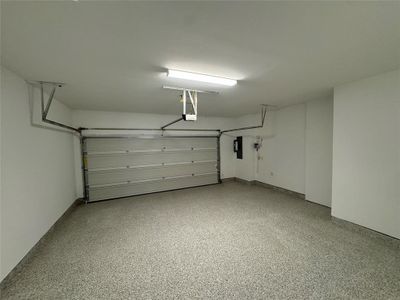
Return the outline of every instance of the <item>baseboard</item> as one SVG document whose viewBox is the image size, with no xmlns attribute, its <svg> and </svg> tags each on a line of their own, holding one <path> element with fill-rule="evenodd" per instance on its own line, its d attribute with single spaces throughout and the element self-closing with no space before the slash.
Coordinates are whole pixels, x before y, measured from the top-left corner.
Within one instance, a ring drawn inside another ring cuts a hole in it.
<svg viewBox="0 0 400 300">
<path fill-rule="evenodd" d="M 359 233 L 370 238 L 382 240 L 384 242 L 388 245 L 395 248 L 396 249 L 400 250 L 400 239 L 385 234 L 366 227 L 332 216 L 331 217 L 332 221 L 339 226 Z"/>
<path fill-rule="evenodd" d="M 234 176 L 234 181 L 242 183 L 249 185 L 254 185 L 255 183 L 255 181 L 254 180 L 250 181 L 243 179 L 235 177 Z"/>
<path fill-rule="evenodd" d="M 248 185 L 256 185 L 260 186 L 277 191 L 288 194 L 297 198 L 299 198 L 303 200 L 307 200 L 305 198 L 305 194 L 300 193 L 290 190 L 280 187 L 269 184 L 255 180 L 247 180 L 240 178 L 234 177 L 231 177 L 222 179 L 222 183 L 234 181 L 242 183 Z"/>
<path fill-rule="evenodd" d="M 236 179 L 234 177 L 230 177 L 228 178 L 222 178 L 221 181 L 222 183 L 234 181 Z"/>
<path fill-rule="evenodd" d="M 300 199 L 305 200 L 305 194 L 304 194 L 290 190 L 280 187 L 269 184 L 255 180 L 254 183 L 256 185 L 271 189 L 285 193 Z"/>
<path fill-rule="evenodd" d="M 321 206 L 326 208 L 331 209 L 331 207 L 327 205 L 319 203 L 306 199 L 305 199 L 307 202 Z"/>
<path fill-rule="evenodd" d="M 254 181 L 250 181 L 243 179 L 235 177 L 228 177 L 230 178 L 225 178 L 221 180 L 222 182 L 222 183 L 235 181 L 238 182 L 243 183 L 249 185 L 253 185 L 254 183 Z"/>
<path fill-rule="evenodd" d="M 40 247 L 59 224 L 69 215 L 70 215 L 75 208 L 83 203 L 82 199 L 76 199 L 59 218 L 49 229 L 39 240 L 28 252 L 12 270 L 6 276 L 0 283 L 0 291 L 4 289 L 7 285 L 7 284 L 13 280 L 13 278 L 19 274 L 21 270 Z"/>
</svg>

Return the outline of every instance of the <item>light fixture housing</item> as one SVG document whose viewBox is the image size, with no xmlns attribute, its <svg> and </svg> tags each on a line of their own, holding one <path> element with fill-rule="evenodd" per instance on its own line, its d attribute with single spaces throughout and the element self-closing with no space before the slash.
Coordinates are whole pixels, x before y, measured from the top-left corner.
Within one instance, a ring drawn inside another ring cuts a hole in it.
<svg viewBox="0 0 400 300">
<path fill-rule="evenodd" d="M 222 85 L 229 86 L 233 86 L 237 84 L 237 80 L 221 77 L 203 74 L 176 70 L 168 69 L 167 77 L 182 79 L 195 81 L 208 83 Z"/>
</svg>

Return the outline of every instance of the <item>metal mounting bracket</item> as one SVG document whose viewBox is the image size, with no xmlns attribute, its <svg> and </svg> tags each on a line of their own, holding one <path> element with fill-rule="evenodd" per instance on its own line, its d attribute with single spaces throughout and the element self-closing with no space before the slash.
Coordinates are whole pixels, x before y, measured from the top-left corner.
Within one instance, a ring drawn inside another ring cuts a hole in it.
<svg viewBox="0 0 400 300">
<path fill-rule="evenodd" d="M 195 90 L 183 89 L 182 99 L 183 105 L 183 110 L 182 119 L 185 121 L 196 121 L 198 112 L 197 107 L 197 102 L 198 104 L 197 97 L 197 91 Z M 187 102 L 188 97 L 190 101 L 189 103 L 189 107 L 187 107 L 188 100 Z M 188 113 L 188 109 L 189 111 L 191 107 L 191 109 L 192 113 Z"/>
<path fill-rule="evenodd" d="M 56 126 L 75 131 L 80 133 L 80 130 L 71 126 L 67 125 L 48 119 L 47 116 L 49 112 L 57 87 L 61 87 L 65 84 L 63 83 L 57 82 L 37 81 L 40 85 L 41 97 L 41 111 L 42 121 Z M 44 84 L 52 86 L 52 89 L 48 99 L 45 103 L 44 96 Z"/>
</svg>

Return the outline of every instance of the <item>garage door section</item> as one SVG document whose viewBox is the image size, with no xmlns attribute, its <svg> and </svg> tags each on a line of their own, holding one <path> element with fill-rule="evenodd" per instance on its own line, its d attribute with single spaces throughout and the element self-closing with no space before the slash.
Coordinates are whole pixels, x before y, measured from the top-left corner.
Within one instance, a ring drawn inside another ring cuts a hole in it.
<svg viewBox="0 0 400 300">
<path fill-rule="evenodd" d="M 118 137 L 86 137 L 84 141 L 84 153 L 86 196 L 89 202 L 130 196 L 217 183 L 219 182 L 218 137 L 160 137 L 156 138 Z"/>
</svg>

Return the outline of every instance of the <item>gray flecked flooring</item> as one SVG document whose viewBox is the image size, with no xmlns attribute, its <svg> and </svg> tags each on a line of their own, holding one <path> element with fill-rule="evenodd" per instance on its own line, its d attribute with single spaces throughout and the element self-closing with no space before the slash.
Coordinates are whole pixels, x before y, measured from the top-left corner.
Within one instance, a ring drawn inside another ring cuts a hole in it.
<svg viewBox="0 0 400 300">
<path fill-rule="evenodd" d="M 331 221 L 329 209 L 282 193 L 257 186 L 250 186 L 235 182 L 229 182 L 225 184 L 135 197 L 80 206 L 55 229 L 43 245 L 39 247 L 27 264 L 2 291 L 2 299 L 164 299 L 168 298 L 189 299 L 197 298 L 220 299 L 400 299 L 400 250 L 382 239 L 374 238 Z"/>
</svg>

